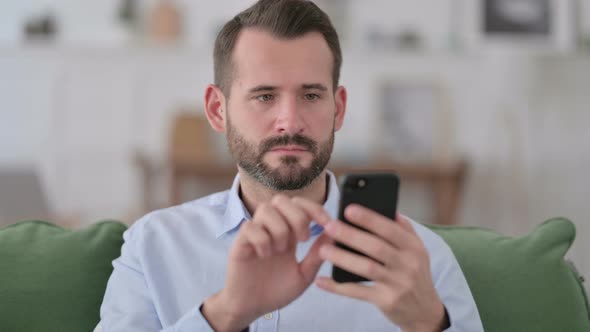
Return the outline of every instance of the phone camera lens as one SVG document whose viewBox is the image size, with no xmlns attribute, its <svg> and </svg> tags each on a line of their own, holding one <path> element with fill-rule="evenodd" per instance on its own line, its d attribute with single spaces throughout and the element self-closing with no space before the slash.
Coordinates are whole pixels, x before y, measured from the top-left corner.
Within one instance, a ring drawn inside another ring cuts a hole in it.
<svg viewBox="0 0 590 332">
<path fill-rule="evenodd" d="M 366 180 L 362 179 L 359 179 L 357 183 L 357 185 L 360 189 L 361 188 L 365 187 L 366 183 Z"/>
</svg>

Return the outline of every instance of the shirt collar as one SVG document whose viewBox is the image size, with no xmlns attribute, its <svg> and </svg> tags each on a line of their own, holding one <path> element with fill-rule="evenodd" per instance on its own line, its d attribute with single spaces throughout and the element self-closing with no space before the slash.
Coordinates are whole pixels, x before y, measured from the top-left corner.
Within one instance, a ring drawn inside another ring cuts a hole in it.
<svg viewBox="0 0 590 332">
<path fill-rule="evenodd" d="M 226 234 L 236 231 L 243 222 L 252 218 L 239 196 L 240 183 L 238 174 L 234 179 L 232 186 L 229 190 L 226 208 L 219 227 L 215 235 L 219 238 Z M 323 205 L 324 208 L 328 213 L 332 219 L 336 220 L 340 194 L 336 178 L 332 172 L 327 171 L 328 179 L 328 191 L 327 198 Z M 323 228 L 314 222 L 310 226 L 312 236 L 316 235 L 322 232 Z"/>
</svg>

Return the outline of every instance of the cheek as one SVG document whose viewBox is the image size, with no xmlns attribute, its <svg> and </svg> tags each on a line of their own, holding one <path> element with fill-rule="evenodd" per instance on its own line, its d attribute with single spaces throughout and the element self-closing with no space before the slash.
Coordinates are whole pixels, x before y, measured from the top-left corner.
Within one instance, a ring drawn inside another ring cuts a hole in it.
<svg viewBox="0 0 590 332">
<path fill-rule="evenodd" d="M 242 135 L 250 141 L 257 141 L 272 124 L 272 119 L 268 115 L 261 112 L 255 112 L 250 110 L 246 110 L 243 105 L 239 111 L 235 105 L 236 108 L 232 109 L 229 117 L 231 122 L 231 125 L 239 131 L 241 135 Z"/>
<path fill-rule="evenodd" d="M 334 125 L 334 116 L 333 112 L 320 112 L 322 113 L 311 114 L 306 120 L 307 125 L 311 134 L 315 137 L 319 138 L 324 139 L 330 135 Z"/>
<path fill-rule="evenodd" d="M 267 116 L 258 115 L 260 116 L 255 116 L 247 117 L 243 120 L 243 124 L 241 125 L 244 135 L 251 141 L 259 143 L 263 139 L 267 137 L 272 133 L 273 123 L 273 119 Z"/>
</svg>

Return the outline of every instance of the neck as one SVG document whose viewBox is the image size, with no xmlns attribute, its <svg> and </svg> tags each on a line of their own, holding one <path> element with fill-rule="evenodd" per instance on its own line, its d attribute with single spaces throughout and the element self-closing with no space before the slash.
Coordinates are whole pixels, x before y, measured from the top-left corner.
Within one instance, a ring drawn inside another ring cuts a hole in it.
<svg viewBox="0 0 590 332">
<path fill-rule="evenodd" d="M 325 170 L 307 186 L 298 190 L 280 191 L 274 190 L 260 183 L 249 175 L 239 167 L 238 169 L 240 181 L 240 196 L 245 206 L 252 216 L 259 205 L 270 200 L 275 194 L 281 194 L 290 197 L 302 197 L 317 203 L 319 204 L 323 204 L 327 198 L 327 174 Z"/>
</svg>

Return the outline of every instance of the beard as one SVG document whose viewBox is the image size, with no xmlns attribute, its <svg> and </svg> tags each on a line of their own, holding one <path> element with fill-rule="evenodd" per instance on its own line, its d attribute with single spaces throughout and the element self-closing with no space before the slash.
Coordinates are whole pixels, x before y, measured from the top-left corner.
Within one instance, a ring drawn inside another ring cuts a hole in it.
<svg viewBox="0 0 590 332">
<path fill-rule="evenodd" d="M 326 141 L 319 144 L 311 138 L 300 134 L 271 137 L 260 142 L 257 147 L 245 139 L 232 124 L 228 116 L 227 123 L 227 142 L 230 153 L 237 164 L 249 175 L 262 184 L 276 191 L 298 190 L 307 186 L 322 173 L 329 161 L 333 149 L 334 139 L 334 128 L 331 129 L 331 135 Z M 287 155 L 281 157 L 279 167 L 273 168 L 264 161 L 264 155 L 276 147 L 286 145 L 297 145 L 306 148 L 313 156 L 310 166 L 306 167 L 302 166 L 298 156 Z"/>
</svg>

